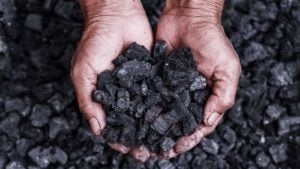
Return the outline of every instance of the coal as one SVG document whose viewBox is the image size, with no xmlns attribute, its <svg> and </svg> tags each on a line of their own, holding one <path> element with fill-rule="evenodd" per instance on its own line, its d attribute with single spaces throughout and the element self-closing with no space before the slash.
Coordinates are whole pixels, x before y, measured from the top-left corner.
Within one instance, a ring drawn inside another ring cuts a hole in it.
<svg viewBox="0 0 300 169">
<path fill-rule="evenodd" d="M 277 144 L 273 145 L 270 147 L 269 148 L 269 153 L 270 153 L 273 160 L 276 164 L 280 162 L 282 162 L 286 160 L 288 159 L 286 158 L 288 158 L 286 153 L 287 149 L 287 147 L 286 143 L 280 143 L 282 144 Z"/>
<path fill-rule="evenodd" d="M 0 168 L 4 168 L 5 165 L 7 161 L 7 158 L 5 156 L 1 155 L 0 158 Z"/>
<path fill-rule="evenodd" d="M 54 119 L 53 117 L 49 123 L 49 138 L 53 139 L 57 137 L 57 135 L 65 133 L 69 130 L 70 130 L 70 127 L 66 119 L 61 117 L 55 117 Z"/>
<path fill-rule="evenodd" d="M 24 157 L 27 153 L 27 152 L 32 145 L 34 144 L 33 140 L 25 138 L 20 138 L 22 139 L 18 139 L 16 142 L 17 148 L 16 146 L 17 151 L 20 155 Z"/>
<path fill-rule="evenodd" d="M 133 43 L 119 56 L 112 62 L 115 64 L 115 69 L 111 71 L 107 70 L 103 71 L 98 77 L 97 88 L 93 93 L 94 101 L 100 102 L 104 107 L 107 113 L 107 128 L 104 133 L 104 138 L 112 142 L 118 142 L 131 147 L 138 145 L 145 145 L 149 146 L 151 150 L 161 150 L 166 151 L 171 149 L 175 144 L 176 138 L 191 134 L 202 121 L 202 113 L 205 102 L 209 94 L 207 86 L 206 78 L 199 73 L 190 48 L 181 48 L 171 52 L 169 56 L 166 56 L 166 43 L 160 40 L 154 47 L 152 56 L 146 48 L 140 45 Z M 177 128 L 172 127 L 177 125 Z"/>
<path fill-rule="evenodd" d="M 279 120 L 278 125 L 279 125 L 278 134 L 281 135 L 285 134 L 291 131 L 291 127 L 294 126 L 299 126 L 300 122 L 300 116 L 296 117 L 285 117 Z M 300 128 L 298 127 L 297 127 L 298 129 Z"/>
<path fill-rule="evenodd" d="M 70 18 L 72 14 L 72 10 L 74 9 L 75 3 L 70 1 L 66 1 L 60 0 L 56 5 L 54 10 L 55 14 L 59 15 L 59 16 L 64 18 L 66 19 L 70 19 Z"/>
<path fill-rule="evenodd" d="M 218 142 L 217 144 L 214 140 L 205 138 L 205 139 L 202 140 L 201 143 L 200 143 L 203 150 L 208 153 L 216 155 L 217 154 L 219 150 L 219 147 Z"/>
<path fill-rule="evenodd" d="M 255 158 L 256 160 L 256 164 L 260 167 L 267 167 L 268 165 L 271 161 L 271 159 L 267 156 L 265 152 L 261 152 L 257 154 Z"/>
<path fill-rule="evenodd" d="M 12 137 L 18 137 L 20 133 L 19 132 L 19 124 L 21 120 L 21 118 L 18 114 L 14 113 L 10 113 L 1 123 L 0 121 L 0 131 L 1 131 Z"/>
<path fill-rule="evenodd" d="M 262 0 L 256 1 L 226 0 L 222 18 L 225 33 L 229 38 L 237 52 L 242 64 L 242 73 L 239 84 L 235 106 L 229 111 L 224 114 L 224 119 L 214 132 L 206 137 L 218 144 L 219 148 L 216 154 L 206 152 L 200 143 L 191 150 L 172 159 L 161 160 L 157 157 L 152 157 L 144 163 L 139 162 L 128 155 L 124 155 L 110 149 L 103 139 L 93 136 L 87 123 L 78 108 L 70 76 L 70 61 L 84 29 L 83 19 L 78 1 L 62 0 L 0 0 L 0 144 L 0 169 L 20 167 L 31 169 L 37 169 L 42 168 L 29 156 L 29 152 L 40 145 L 42 150 L 57 146 L 61 148 L 68 156 L 66 163 L 50 163 L 47 168 L 69 169 L 108 168 L 126 168 L 157 169 L 167 167 L 182 169 L 199 169 L 216 168 L 221 169 L 238 168 L 262 168 L 275 169 L 280 168 L 295 169 L 300 167 L 300 144 L 298 119 L 300 110 L 300 94 L 299 90 L 300 78 L 300 28 L 299 0 L 282 0 L 278 1 Z M 160 68 L 164 63 L 166 45 L 153 44 L 153 51 L 140 57 L 141 53 L 146 52 L 145 48 L 138 48 L 138 54 L 134 56 L 137 61 L 144 61 L 143 57 L 149 57 L 146 62 L 151 63 L 151 71 L 150 76 L 143 80 L 123 85 L 130 95 L 130 105 L 125 114 L 135 120 L 136 131 L 135 144 L 141 146 L 146 139 L 146 145 L 154 151 L 162 151 L 161 146 L 168 136 L 174 136 L 174 141 L 183 134 L 181 120 L 167 130 L 167 137 L 153 131 L 150 124 L 159 116 L 175 108 L 175 104 L 171 104 L 174 100 L 182 98 L 191 89 L 183 85 L 171 88 L 165 84 Z M 165 4 L 165 0 L 141 0 L 155 35 L 156 27 Z M 187 109 L 194 115 L 198 125 L 203 122 L 203 105 L 206 100 L 201 98 L 205 91 L 199 89 L 190 93 L 191 102 Z M 101 88 L 116 100 L 116 93 L 120 86 L 111 84 L 120 83 L 111 69 L 94 87 Z M 45 124 L 41 127 L 32 126 L 31 116 L 33 108 L 36 104 L 46 106 L 51 110 L 51 114 Z M 33 14 L 42 18 L 35 23 L 42 23 L 42 29 L 38 30 L 25 26 L 27 17 Z M 107 142 L 119 142 L 119 138 L 123 125 L 119 125 L 105 136 Z M 144 103 L 144 98 L 153 94 L 160 95 L 162 101 L 151 107 L 147 107 Z M 157 115 L 153 114 L 152 122 L 146 121 L 145 116 L 152 107 L 157 107 Z M 116 68 L 129 60 L 122 52 L 123 57 L 119 57 L 113 62 Z M 53 151 L 45 151 L 49 155 Z M 117 107 L 112 103 L 112 109 Z M 126 88 L 129 84 L 133 87 Z M 110 111 L 105 111 L 108 116 Z M 148 82 L 147 78 L 153 79 Z"/>
<path fill-rule="evenodd" d="M 29 14 L 26 19 L 25 22 L 25 27 L 26 27 L 30 29 L 38 31 L 42 31 L 42 16 L 37 14 Z"/>
<path fill-rule="evenodd" d="M 5 169 L 26 169 L 24 165 L 25 164 L 23 164 L 19 161 L 12 161 L 6 165 Z"/>
<path fill-rule="evenodd" d="M 159 162 L 158 160 L 157 167 L 160 169 L 175 169 L 175 166 L 173 164 L 166 160 L 160 160 Z"/>
<path fill-rule="evenodd" d="M 121 133 L 119 138 L 119 142 L 124 145 L 127 146 L 131 147 L 135 145 L 135 139 L 136 127 L 133 125 L 124 125 L 122 128 Z"/>
<path fill-rule="evenodd" d="M 7 135 L 0 135 L 0 141 L 4 144 L 1 144 L 0 149 L 1 152 L 8 152 L 13 147 L 13 143 L 9 138 Z"/>
<path fill-rule="evenodd" d="M 49 122 L 49 119 L 51 115 L 51 110 L 48 106 L 44 105 L 42 105 L 36 104 L 38 105 L 34 105 L 33 109 L 32 107 L 32 112 L 30 118 L 32 125 L 36 127 L 41 127 L 45 125 L 45 124 Z"/>
<path fill-rule="evenodd" d="M 269 105 L 266 110 L 266 113 L 273 119 L 277 119 L 279 118 L 281 114 L 283 114 L 286 110 L 285 108 L 277 104 L 272 104 L 274 105 Z"/>
<path fill-rule="evenodd" d="M 57 93 L 55 94 L 47 101 L 51 107 L 54 112 L 59 113 L 63 111 L 66 107 L 68 104 L 67 102 L 60 93 Z"/>
<path fill-rule="evenodd" d="M 47 168 L 51 163 L 57 163 L 64 164 L 67 162 L 68 158 L 67 154 L 60 148 L 58 147 L 50 147 L 44 148 L 40 146 L 39 146 L 30 150 L 28 154 L 32 161 L 33 160 L 39 167 L 43 168 Z"/>
<path fill-rule="evenodd" d="M 17 111 L 19 112 L 22 111 L 25 107 L 26 106 L 24 102 L 20 99 L 18 98 L 14 98 L 16 99 L 6 100 L 4 103 L 4 109 L 6 112 Z"/>
<path fill-rule="evenodd" d="M 160 146 L 163 151 L 167 151 L 171 149 L 173 149 L 171 148 L 175 145 L 175 141 L 171 138 L 167 137 L 168 138 L 165 138 L 163 142 L 160 143 Z"/>
<path fill-rule="evenodd" d="M 119 136 L 121 131 L 121 128 L 116 128 L 116 127 L 114 128 L 110 126 L 108 126 L 104 128 L 102 136 L 103 135 L 106 139 L 107 141 L 111 143 L 115 143 L 119 140 Z"/>
<path fill-rule="evenodd" d="M 35 85 L 32 89 L 32 93 L 37 100 L 41 102 L 43 102 L 50 98 L 52 95 L 54 91 L 54 84 L 52 83 L 47 83 L 49 84 L 44 84 L 36 86 Z"/>
</svg>

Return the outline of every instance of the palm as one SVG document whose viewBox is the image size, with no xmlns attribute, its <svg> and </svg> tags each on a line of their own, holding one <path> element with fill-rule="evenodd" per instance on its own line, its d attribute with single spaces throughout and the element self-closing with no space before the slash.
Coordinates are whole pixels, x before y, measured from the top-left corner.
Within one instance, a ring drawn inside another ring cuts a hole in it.
<svg viewBox="0 0 300 169">
<path fill-rule="evenodd" d="M 143 13 L 139 13 L 139 14 L 131 16 L 114 16 L 106 17 L 104 21 L 100 20 L 88 26 L 82 38 L 77 50 L 76 56 L 74 59 L 75 64 L 79 62 L 84 64 L 80 65 L 86 68 L 80 70 L 92 69 L 97 75 L 101 72 L 106 69 L 111 69 L 112 65 L 111 61 L 117 57 L 119 53 L 131 43 L 134 42 L 145 45 L 146 47 L 150 48 L 152 41 L 152 34 L 151 29 L 146 19 L 146 17 Z M 80 59 L 84 60 L 82 63 Z"/>
</svg>

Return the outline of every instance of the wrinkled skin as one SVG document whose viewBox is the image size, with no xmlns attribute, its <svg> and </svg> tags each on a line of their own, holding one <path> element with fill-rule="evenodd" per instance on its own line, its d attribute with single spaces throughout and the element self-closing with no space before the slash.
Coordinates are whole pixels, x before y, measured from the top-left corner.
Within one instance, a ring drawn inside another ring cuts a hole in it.
<svg viewBox="0 0 300 169">
<path fill-rule="evenodd" d="M 142 161 L 146 160 L 152 155 L 158 155 L 163 158 L 172 158 L 191 149 L 199 143 L 204 137 L 212 132 L 221 120 L 224 113 L 234 105 L 237 86 L 241 70 L 240 63 L 237 55 L 230 42 L 226 36 L 220 23 L 221 14 L 223 6 L 223 0 L 193 1 L 173 1 L 169 0 L 160 19 L 159 24 L 157 29 L 156 40 L 166 40 L 168 47 L 168 51 L 184 46 L 189 46 L 192 50 L 198 65 L 199 71 L 209 79 L 209 83 L 212 88 L 212 93 L 207 102 L 204 112 L 204 122 L 189 136 L 183 137 L 178 140 L 175 146 L 171 151 L 158 154 L 151 154 L 146 147 L 136 147 L 131 150 L 123 145 L 117 144 L 109 144 L 112 148 L 122 153 L 129 153 L 134 157 Z M 89 121 L 91 129 L 95 135 L 99 135 L 105 126 L 105 113 L 100 105 L 92 101 L 91 94 L 95 87 L 97 75 L 104 70 L 113 68 L 111 61 L 119 55 L 130 43 L 135 42 L 144 46 L 150 50 L 153 43 L 153 36 L 146 16 L 140 1 L 128 0 L 120 4 L 117 0 L 108 1 L 82 0 L 81 3 L 85 17 L 86 24 L 83 35 L 73 59 L 71 74 L 77 97 L 80 109 Z"/>
</svg>

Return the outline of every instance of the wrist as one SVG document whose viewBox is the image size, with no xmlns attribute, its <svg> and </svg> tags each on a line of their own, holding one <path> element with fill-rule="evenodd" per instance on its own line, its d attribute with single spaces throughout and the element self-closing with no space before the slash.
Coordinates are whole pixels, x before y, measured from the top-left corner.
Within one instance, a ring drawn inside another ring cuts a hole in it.
<svg viewBox="0 0 300 169">
<path fill-rule="evenodd" d="M 142 7 L 140 1 L 132 0 L 80 0 L 80 5 L 82 9 L 84 17 L 86 21 L 93 20 L 102 16 L 127 16 L 133 14 L 131 13 Z"/>
<path fill-rule="evenodd" d="M 220 24 L 221 20 L 224 3 L 225 0 L 166 0 L 166 6 L 164 10 L 164 13 L 186 17 L 188 17 L 199 20 L 205 22 L 211 22 Z"/>
</svg>

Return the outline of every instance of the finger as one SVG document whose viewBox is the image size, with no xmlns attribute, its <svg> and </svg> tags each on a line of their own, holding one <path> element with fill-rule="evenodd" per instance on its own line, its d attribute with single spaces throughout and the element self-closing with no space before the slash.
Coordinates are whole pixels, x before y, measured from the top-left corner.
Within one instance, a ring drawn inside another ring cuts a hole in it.
<svg viewBox="0 0 300 169">
<path fill-rule="evenodd" d="M 113 143 L 108 143 L 109 146 L 113 149 L 123 154 L 127 154 L 130 150 L 131 149 L 121 144 Z"/>
<path fill-rule="evenodd" d="M 212 81 L 213 85 L 212 92 L 207 101 L 204 111 L 204 122 L 205 124 L 210 126 L 214 125 L 220 114 L 224 113 L 234 105 L 237 88 L 240 74 L 240 69 L 239 64 L 236 59 L 231 62 L 224 65 L 221 65 L 215 69 L 215 71 L 213 74 Z"/>
<path fill-rule="evenodd" d="M 221 120 L 223 116 L 224 115 L 220 115 L 216 121 L 216 123 L 212 126 L 208 126 L 202 125 L 197 128 L 192 134 L 188 136 L 182 137 L 176 142 L 175 151 L 175 153 L 180 154 L 184 153 L 184 152 L 188 151 L 194 147 L 206 136 L 212 132 L 213 132 L 216 127 Z"/>
<path fill-rule="evenodd" d="M 174 26 L 170 25 L 166 28 L 165 25 L 161 25 L 159 24 L 157 28 L 157 30 L 155 40 L 158 41 L 162 40 L 166 42 L 167 46 L 167 51 L 165 52 L 169 53 L 175 49 L 176 48 L 180 46 L 179 44 L 180 44 L 178 39 L 177 32 L 177 27 L 175 24 Z M 165 18 L 161 18 L 160 21 L 160 22 L 164 22 L 162 20 Z M 171 21 L 170 24 L 172 23 Z"/>
<path fill-rule="evenodd" d="M 91 129 L 92 131 L 95 135 L 99 135 L 104 128 L 105 126 L 105 114 L 103 109 L 99 103 L 97 103 L 93 102 L 91 94 L 95 89 L 95 84 L 97 79 L 97 75 L 90 69 L 84 68 L 82 68 L 83 72 L 78 72 L 76 67 L 76 69 L 73 69 L 72 73 L 72 77 L 75 90 L 80 111 L 82 112 L 88 121 Z"/>
<path fill-rule="evenodd" d="M 149 158 L 150 158 L 151 155 L 148 149 L 149 148 L 147 148 L 144 146 L 138 146 L 140 147 L 136 147 L 131 150 L 131 154 L 134 158 L 143 162 L 144 162 Z"/>
</svg>

